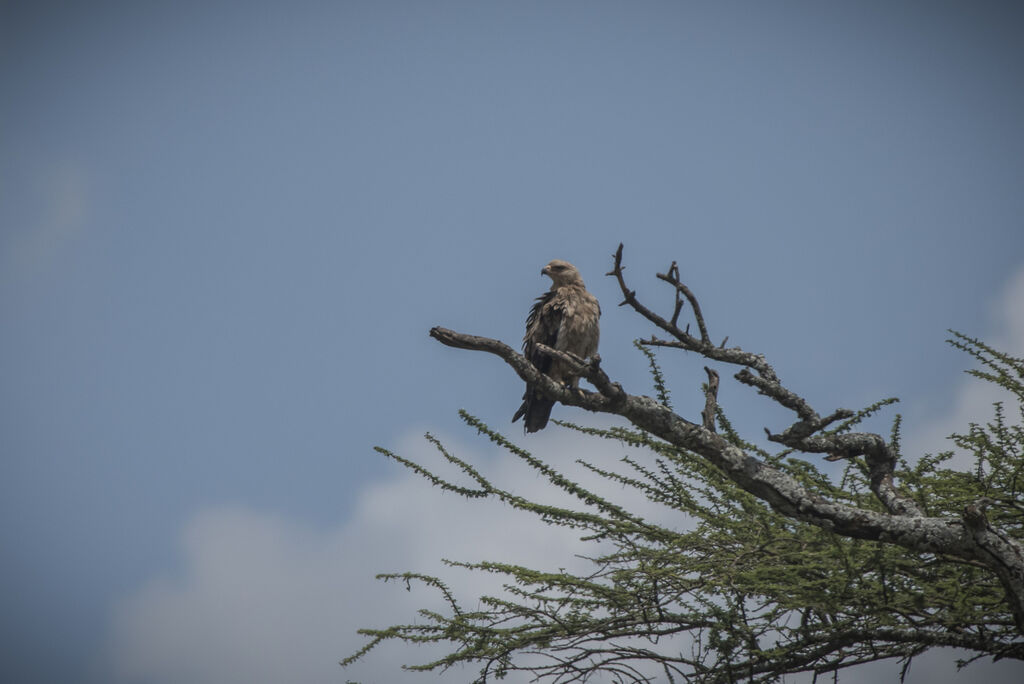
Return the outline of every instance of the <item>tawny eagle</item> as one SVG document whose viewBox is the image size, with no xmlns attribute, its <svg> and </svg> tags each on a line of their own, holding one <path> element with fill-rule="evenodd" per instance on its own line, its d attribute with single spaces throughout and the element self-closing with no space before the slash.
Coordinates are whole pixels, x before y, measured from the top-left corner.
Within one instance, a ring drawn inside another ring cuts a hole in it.
<svg viewBox="0 0 1024 684">
<path fill-rule="evenodd" d="M 554 349 L 571 353 L 583 359 L 593 356 L 598 349 L 600 307 L 596 298 L 586 290 L 579 272 L 571 263 L 556 259 L 547 264 L 540 273 L 549 276 L 553 282 L 549 291 L 538 297 L 527 318 L 523 346 L 524 354 L 536 368 L 557 382 L 573 388 L 577 387 L 579 378 L 573 374 L 567 364 L 541 352 L 536 345 L 542 344 Z M 512 423 L 525 416 L 524 426 L 526 432 L 535 432 L 545 428 L 554 403 L 527 385 L 522 404 L 513 417 Z"/>
</svg>

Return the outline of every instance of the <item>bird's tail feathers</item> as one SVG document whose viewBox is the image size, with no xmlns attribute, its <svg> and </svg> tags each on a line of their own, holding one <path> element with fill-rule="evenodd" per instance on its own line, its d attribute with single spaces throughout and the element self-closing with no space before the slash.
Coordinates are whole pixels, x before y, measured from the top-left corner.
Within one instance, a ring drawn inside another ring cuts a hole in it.
<svg viewBox="0 0 1024 684">
<path fill-rule="evenodd" d="M 544 428 L 548 421 L 554 402 L 528 390 L 524 395 L 524 401 L 512 418 L 513 423 L 524 416 L 524 430 L 528 433 L 536 432 Z"/>
</svg>

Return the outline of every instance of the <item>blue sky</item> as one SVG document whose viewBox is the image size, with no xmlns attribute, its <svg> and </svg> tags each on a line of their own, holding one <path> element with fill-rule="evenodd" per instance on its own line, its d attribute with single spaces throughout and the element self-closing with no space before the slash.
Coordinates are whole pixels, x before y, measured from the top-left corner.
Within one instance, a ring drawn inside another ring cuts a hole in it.
<svg viewBox="0 0 1024 684">
<path fill-rule="evenodd" d="M 522 392 L 518 380 L 493 358 L 443 348 L 425 335 L 436 324 L 517 343 L 529 302 L 547 286 L 538 271 L 552 257 L 573 261 L 604 306 L 601 353 L 607 370 L 634 392 L 648 391 L 644 360 L 629 345 L 652 331 L 622 308 L 606 271 L 621 240 L 634 287 L 653 304 L 670 300 L 653 276 L 675 259 L 702 302 L 713 336 L 768 354 L 783 379 L 823 409 L 900 395 L 909 430 L 944 435 L 947 418 L 970 414 L 961 374 L 967 361 L 942 343 L 948 327 L 1018 345 L 1024 262 L 1024 114 L 1022 14 L 1012 3 L 686 3 L 534 2 L 104 3 L 9 2 L 0 5 L 0 448 L 0 667 L 11 681 L 219 682 L 242 665 L 194 657 L 188 643 L 162 661 L 153 643 L 205 623 L 203 610 L 167 619 L 166 606 L 201 606 L 213 557 L 269 595 L 301 583 L 285 559 L 296 554 L 321 569 L 318 598 L 336 608 L 338 622 L 315 623 L 324 643 L 304 656 L 330 664 L 346 654 L 366 616 L 347 597 L 377 591 L 371 575 L 442 556 L 431 547 L 404 556 L 390 543 L 430 517 L 438 492 L 411 484 L 371 446 L 415 448 L 413 437 L 429 429 L 498 459 L 461 430 L 455 411 L 463 407 L 505 428 Z M 681 409 L 699 410 L 700 363 L 682 356 L 670 367 Z M 729 381 L 721 393 L 757 430 L 781 416 Z M 341 671 L 300 668 L 286 651 L 281 681 L 344 681 Z M 410 504 L 401 521 L 384 522 L 374 496 Z M 557 436 L 524 437 L 526 446 L 568 448 Z M 226 607 L 217 634 L 243 634 Z M 133 620 L 166 630 L 124 637 Z M 271 555 L 281 571 L 266 578 L 256 564 Z M 220 558 L 228 536 L 244 548 Z M 489 546 L 470 534 L 467 554 Z"/>
</svg>

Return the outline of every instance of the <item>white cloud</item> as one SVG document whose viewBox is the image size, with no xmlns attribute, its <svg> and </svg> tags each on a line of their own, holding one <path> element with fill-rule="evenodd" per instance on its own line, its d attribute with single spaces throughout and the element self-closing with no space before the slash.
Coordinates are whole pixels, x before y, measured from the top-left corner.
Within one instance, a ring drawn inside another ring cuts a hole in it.
<svg viewBox="0 0 1024 684">
<path fill-rule="evenodd" d="M 237 508 L 210 509 L 195 516 L 182 532 L 182 572 L 152 581 L 122 601 L 115 611 L 107 664 L 118 681 L 205 684 L 364 681 L 405 681 L 397 664 L 427 661 L 430 650 L 377 650 L 363 662 L 343 671 L 336 662 L 365 643 L 355 629 L 411 621 L 421 607 L 441 608 L 431 590 L 416 588 L 409 594 L 400 586 L 373 581 L 375 573 L 407 570 L 454 578 L 458 595 L 466 600 L 497 590 L 501 578 L 442 567 L 439 559 L 512 561 L 545 569 L 582 568 L 588 563 L 572 555 L 584 549 L 576 533 L 543 524 L 500 503 L 471 501 L 440 491 L 404 469 L 364 491 L 350 520 L 332 529 L 318 530 L 281 516 Z M 455 453 L 482 467 L 484 475 L 522 495 L 566 503 L 539 475 L 506 452 L 489 452 L 445 438 Z M 565 465 L 581 454 L 578 435 L 555 428 L 525 442 L 547 459 Z M 421 438 L 409 438 L 401 446 L 398 453 L 442 470 L 439 454 Z M 608 467 L 623 455 L 622 447 L 594 438 L 586 441 L 586 459 Z M 637 503 L 637 496 L 613 486 L 609 495 Z M 596 476 L 584 474 L 583 479 L 594 483 Z M 671 514 L 679 527 L 685 522 Z"/>
<path fill-rule="evenodd" d="M 946 438 L 953 432 L 965 432 L 969 422 L 984 423 L 993 416 L 992 404 L 1000 400 L 1007 406 L 1014 406 L 1012 395 L 995 385 L 964 375 L 957 387 L 950 403 L 940 415 L 919 425 L 906 425 L 905 453 L 913 455 L 954 450 L 954 444 Z M 1019 357 L 1024 356 L 1024 266 L 1021 266 L 1012 276 L 1001 294 L 990 308 L 991 330 L 980 336 L 983 341 L 999 350 Z M 964 453 L 957 453 L 947 466 L 964 469 L 972 467 L 972 458 Z M 978 365 L 972 359 L 963 355 L 964 368 Z"/>
</svg>

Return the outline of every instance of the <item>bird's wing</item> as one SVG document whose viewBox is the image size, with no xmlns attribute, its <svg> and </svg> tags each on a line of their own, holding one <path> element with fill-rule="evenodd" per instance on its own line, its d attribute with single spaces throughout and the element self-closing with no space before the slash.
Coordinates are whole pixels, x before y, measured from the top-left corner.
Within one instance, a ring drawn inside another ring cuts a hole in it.
<svg viewBox="0 0 1024 684">
<path fill-rule="evenodd" d="M 535 345 L 540 344 L 555 348 L 562 328 L 565 310 L 560 304 L 555 291 L 549 291 L 538 297 L 531 309 L 526 321 L 526 333 L 524 337 L 523 349 L 526 356 L 540 371 L 545 373 L 550 369 L 551 357 L 538 351 Z"/>
</svg>

